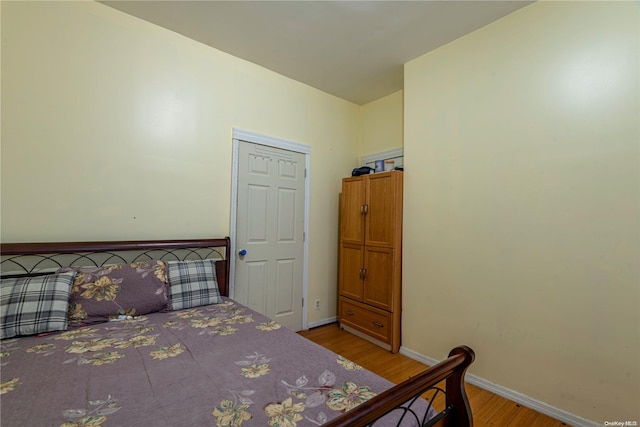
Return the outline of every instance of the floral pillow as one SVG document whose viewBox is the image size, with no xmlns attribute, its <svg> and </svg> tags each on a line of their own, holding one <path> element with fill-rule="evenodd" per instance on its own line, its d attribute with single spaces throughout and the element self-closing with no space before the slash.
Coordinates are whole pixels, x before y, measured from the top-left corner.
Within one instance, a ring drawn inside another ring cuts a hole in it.
<svg viewBox="0 0 640 427">
<path fill-rule="evenodd" d="M 92 268 L 66 267 L 57 272 L 75 271 L 77 273 L 70 295 L 68 317 L 69 325 L 73 326 L 103 322 L 123 316 L 137 316 L 167 309 L 167 268 L 165 263 L 161 261 L 145 261 L 129 264 L 119 264 L 108 266 Z"/>
</svg>

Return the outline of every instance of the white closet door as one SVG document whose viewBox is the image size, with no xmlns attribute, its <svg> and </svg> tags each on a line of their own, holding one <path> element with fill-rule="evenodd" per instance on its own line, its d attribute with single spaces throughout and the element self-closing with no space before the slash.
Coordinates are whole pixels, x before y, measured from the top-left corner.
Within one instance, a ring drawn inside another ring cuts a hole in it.
<svg viewBox="0 0 640 427">
<path fill-rule="evenodd" d="M 238 189 L 236 227 L 236 258 L 234 299 L 267 316 L 294 331 L 300 331 L 303 326 L 302 314 L 304 241 L 305 154 L 239 141 L 238 170 Z"/>
</svg>

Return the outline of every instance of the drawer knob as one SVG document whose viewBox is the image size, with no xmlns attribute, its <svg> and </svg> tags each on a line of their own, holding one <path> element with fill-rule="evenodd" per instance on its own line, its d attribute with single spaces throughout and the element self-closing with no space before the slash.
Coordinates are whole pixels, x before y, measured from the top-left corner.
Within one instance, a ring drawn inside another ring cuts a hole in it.
<svg viewBox="0 0 640 427">
<path fill-rule="evenodd" d="M 383 327 L 385 326 L 381 323 L 376 321 L 373 321 L 373 325 L 377 327 Z"/>
<path fill-rule="evenodd" d="M 348 315 L 353 315 L 355 314 L 351 311 L 347 310 L 346 313 Z"/>
</svg>

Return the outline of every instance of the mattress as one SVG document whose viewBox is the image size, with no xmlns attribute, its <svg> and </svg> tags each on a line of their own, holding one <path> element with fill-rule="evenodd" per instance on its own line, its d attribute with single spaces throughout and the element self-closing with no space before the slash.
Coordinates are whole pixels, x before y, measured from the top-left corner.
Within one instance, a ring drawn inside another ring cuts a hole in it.
<svg viewBox="0 0 640 427">
<path fill-rule="evenodd" d="M 221 303 L 178 311 L 152 313 L 148 315 L 103 323 L 57 333 L 8 339 L 1 342 L 1 414 L 3 426 L 146 426 L 308 426 L 319 425 L 361 404 L 394 384 L 352 362 L 294 333 L 252 310 L 228 298 L 223 298 Z M 399 414 L 389 414 L 375 426 L 397 425 Z M 427 403 L 420 401 L 415 409 L 427 412 Z M 408 418 L 401 425 L 411 425 Z"/>
</svg>

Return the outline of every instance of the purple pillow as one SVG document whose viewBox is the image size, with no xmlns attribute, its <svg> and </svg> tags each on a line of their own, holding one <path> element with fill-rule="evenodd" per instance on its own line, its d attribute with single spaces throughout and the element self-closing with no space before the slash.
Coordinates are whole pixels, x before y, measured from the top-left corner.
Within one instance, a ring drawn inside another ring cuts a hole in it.
<svg viewBox="0 0 640 427">
<path fill-rule="evenodd" d="M 165 263 L 161 261 L 145 261 L 129 264 L 119 264 L 108 266 L 91 268 L 67 267 L 59 269 L 58 273 L 72 271 L 77 273 L 72 288 L 69 301 L 68 321 L 70 326 L 74 326 L 104 322 L 122 315 L 127 316 L 137 316 L 167 309 L 168 302 L 167 293 L 167 268 Z"/>
</svg>

